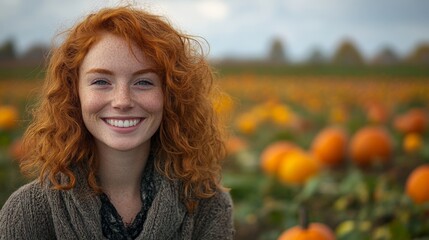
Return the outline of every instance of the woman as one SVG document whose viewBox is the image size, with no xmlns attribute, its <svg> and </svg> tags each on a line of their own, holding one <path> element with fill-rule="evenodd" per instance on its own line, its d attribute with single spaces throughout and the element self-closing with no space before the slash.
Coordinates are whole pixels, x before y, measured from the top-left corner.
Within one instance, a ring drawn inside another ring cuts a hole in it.
<svg viewBox="0 0 429 240">
<path fill-rule="evenodd" d="M 0 212 L 0 239 L 232 239 L 233 233 L 231 197 L 220 185 L 221 162 L 225 154 L 222 130 L 216 118 L 211 101 L 213 77 L 208 64 L 200 54 L 201 47 L 196 40 L 173 29 L 170 24 L 160 17 L 129 7 L 120 7 L 111 9 L 103 9 L 89 16 L 67 32 L 65 40 L 52 54 L 40 103 L 34 113 L 34 119 L 24 135 L 24 148 L 26 155 L 20 166 L 24 172 L 37 174 L 38 178 L 15 192 L 8 200 Z"/>
</svg>

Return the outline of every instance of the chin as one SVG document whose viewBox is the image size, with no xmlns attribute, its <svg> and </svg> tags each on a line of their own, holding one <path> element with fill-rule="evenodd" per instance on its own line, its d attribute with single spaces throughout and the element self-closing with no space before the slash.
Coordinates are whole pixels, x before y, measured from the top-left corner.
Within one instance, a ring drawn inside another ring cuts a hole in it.
<svg viewBox="0 0 429 240">
<path fill-rule="evenodd" d="M 143 148 L 144 147 L 146 142 L 142 142 L 134 143 L 133 142 L 124 140 L 119 143 L 117 143 L 105 144 L 110 148 L 119 151 L 128 151 L 135 150 L 139 148 Z M 124 143 L 125 141 L 125 145 Z"/>
</svg>

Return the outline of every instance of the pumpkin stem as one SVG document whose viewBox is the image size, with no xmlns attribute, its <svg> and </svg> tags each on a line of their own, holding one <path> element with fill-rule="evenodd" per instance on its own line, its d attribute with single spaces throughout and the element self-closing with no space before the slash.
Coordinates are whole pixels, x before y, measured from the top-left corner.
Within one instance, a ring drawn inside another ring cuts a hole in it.
<svg viewBox="0 0 429 240">
<path fill-rule="evenodd" d="M 306 230 L 308 228 L 309 224 L 308 213 L 306 207 L 302 206 L 301 205 L 299 212 L 300 225 L 302 229 Z"/>
</svg>

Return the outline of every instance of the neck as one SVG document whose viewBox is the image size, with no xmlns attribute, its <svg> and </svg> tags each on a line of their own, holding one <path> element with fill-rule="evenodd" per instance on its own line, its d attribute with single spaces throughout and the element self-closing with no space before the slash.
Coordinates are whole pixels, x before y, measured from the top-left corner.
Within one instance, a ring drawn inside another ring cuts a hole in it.
<svg viewBox="0 0 429 240">
<path fill-rule="evenodd" d="M 142 174 L 148 158 L 150 150 L 150 144 L 146 144 L 139 148 L 128 151 L 119 151 L 109 148 L 101 146 L 98 146 L 99 165 L 99 169 L 98 173 L 101 186 L 106 194 L 111 195 L 123 194 L 128 195 L 133 195 L 137 194 L 140 195 L 140 187 Z"/>
</svg>

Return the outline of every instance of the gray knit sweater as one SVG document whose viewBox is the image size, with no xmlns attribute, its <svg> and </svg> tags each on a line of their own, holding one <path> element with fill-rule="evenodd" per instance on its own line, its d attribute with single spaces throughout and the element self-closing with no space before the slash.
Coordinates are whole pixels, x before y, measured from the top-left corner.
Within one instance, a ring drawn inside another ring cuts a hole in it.
<svg viewBox="0 0 429 240">
<path fill-rule="evenodd" d="M 22 187 L 10 196 L 0 212 L 0 239 L 105 239 L 102 233 L 100 212 L 101 202 L 98 196 L 94 195 L 84 179 L 83 174 L 78 175 L 76 187 L 68 191 L 53 190 L 42 186 L 38 181 L 34 181 Z M 141 233 L 136 239 L 154 239 L 158 240 L 171 239 L 202 239 L 207 240 L 232 239 L 234 231 L 232 217 L 232 203 L 229 193 L 219 192 L 212 198 L 200 200 L 197 210 L 192 214 L 187 212 L 185 207 L 179 199 L 179 184 L 165 179 L 155 172 L 155 183 L 158 190 L 148 214 Z"/>
</svg>

